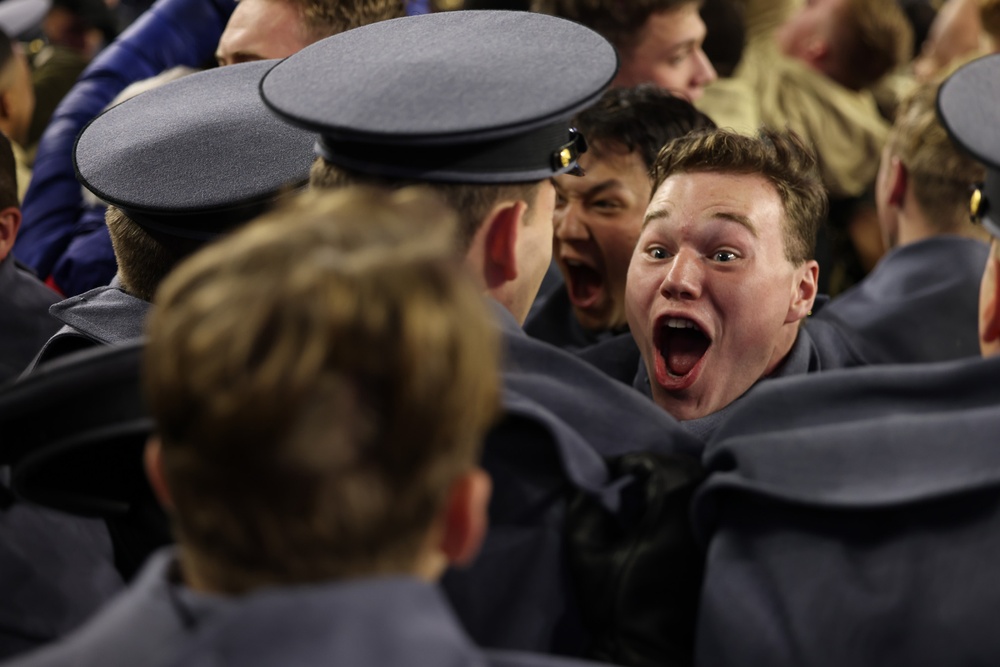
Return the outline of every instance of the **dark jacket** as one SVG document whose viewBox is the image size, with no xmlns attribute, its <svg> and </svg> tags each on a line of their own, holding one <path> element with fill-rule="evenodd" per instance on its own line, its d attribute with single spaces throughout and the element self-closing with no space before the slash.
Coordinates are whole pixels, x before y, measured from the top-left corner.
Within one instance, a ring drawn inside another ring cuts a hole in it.
<svg viewBox="0 0 1000 667">
<path fill-rule="evenodd" d="M 17 377 L 29 364 L 45 343 L 60 327 L 60 322 L 49 315 L 49 306 L 59 300 L 59 296 L 27 271 L 17 266 L 13 257 L 9 256 L 0 263 L 0 383 Z"/>
</svg>

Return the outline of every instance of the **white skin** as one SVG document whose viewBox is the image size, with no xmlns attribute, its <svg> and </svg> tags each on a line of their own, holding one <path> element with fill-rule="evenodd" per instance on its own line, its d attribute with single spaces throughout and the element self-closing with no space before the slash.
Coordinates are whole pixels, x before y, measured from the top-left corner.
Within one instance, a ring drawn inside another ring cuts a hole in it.
<svg viewBox="0 0 1000 667">
<path fill-rule="evenodd" d="M 306 47 L 314 41 L 307 33 L 299 10 L 294 4 L 281 0 L 241 0 L 237 5 L 226 26 L 216 50 L 216 60 L 220 66 L 268 59 L 285 58 Z"/>
<path fill-rule="evenodd" d="M 702 96 L 704 87 L 716 79 L 717 75 L 702 48 L 706 33 L 706 27 L 698 12 L 698 3 L 692 2 L 674 9 L 652 13 L 639 32 L 638 39 L 635 44 L 621 53 L 621 66 L 614 82 L 615 87 L 633 87 L 642 83 L 651 83 L 694 102 Z"/>
<path fill-rule="evenodd" d="M 629 152 L 617 143 L 592 149 L 580 157 L 580 163 L 586 172 L 584 176 L 563 175 L 555 177 L 557 196 L 554 223 L 554 258 L 565 280 L 575 317 L 584 328 L 597 332 L 626 326 L 624 304 L 626 275 L 651 193 L 651 184 L 647 168 L 639 152 Z"/>
<path fill-rule="evenodd" d="M 816 295 L 818 264 L 811 260 L 796 266 L 785 257 L 783 223 L 786 214 L 775 187 L 765 178 L 755 174 L 727 174 L 712 172 L 694 172 L 671 175 L 657 190 L 647 210 L 645 223 L 629 268 L 626 293 L 626 312 L 631 331 L 644 357 L 654 401 L 679 420 L 697 419 L 722 409 L 779 366 L 796 340 L 800 321 L 807 316 Z M 684 328 L 695 325 L 702 335 Z"/>
</svg>

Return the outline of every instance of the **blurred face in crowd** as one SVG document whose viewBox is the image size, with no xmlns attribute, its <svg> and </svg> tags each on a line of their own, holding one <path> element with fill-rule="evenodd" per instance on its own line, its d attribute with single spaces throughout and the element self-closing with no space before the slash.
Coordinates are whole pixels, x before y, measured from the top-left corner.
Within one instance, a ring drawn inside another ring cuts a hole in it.
<svg viewBox="0 0 1000 667">
<path fill-rule="evenodd" d="M 308 37 L 299 9 L 292 3 L 284 0 L 240 0 L 231 16 L 221 37 L 216 52 L 216 58 L 220 66 L 267 59 L 284 58 L 297 52 L 312 42 Z"/>
<path fill-rule="evenodd" d="M 702 49 L 706 33 L 706 27 L 699 14 L 697 2 L 691 2 L 677 8 L 653 13 L 641 30 L 634 46 L 621 54 L 621 67 L 614 83 L 615 86 L 632 87 L 641 83 L 651 83 L 684 97 L 693 102 L 702 96 L 704 86 L 716 79 L 716 72 Z"/>
<path fill-rule="evenodd" d="M 35 98 L 29 65 L 20 45 L 15 43 L 13 46 L 14 54 L 0 75 L 0 101 L 2 101 L 2 131 L 13 141 L 25 148 L 35 104 Z"/>
<path fill-rule="evenodd" d="M 655 402 L 681 421 L 698 418 L 722 409 L 779 366 L 795 342 L 800 321 L 812 306 L 818 269 L 814 260 L 795 267 L 786 257 L 784 239 L 785 212 L 776 188 L 765 178 L 755 174 L 725 174 L 713 172 L 692 172 L 670 175 L 653 196 L 627 275 L 626 312 L 632 333 L 642 353 Z"/>
<path fill-rule="evenodd" d="M 809 0 L 779 28 L 775 35 L 780 50 L 787 56 L 812 63 L 825 56 L 828 51 L 831 37 L 848 10 L 846 0 Z"/>
<path fill-rule="evenodd" d="M 583 177 L 564 175 L 555 178 L 557 196 L 554 223 L 554 249 L 555 259 L 565 280 L 574 315 L 584 328 L 595 331 L 620 328 L 626 325 L 624 306 L 626 275 L 651 192 L 651 185 L 646 166 L 638 152 L 629 152 L 621 145 L 613 144 L 593 147 L 579 159 L 586 173 Z"/>
</svg>

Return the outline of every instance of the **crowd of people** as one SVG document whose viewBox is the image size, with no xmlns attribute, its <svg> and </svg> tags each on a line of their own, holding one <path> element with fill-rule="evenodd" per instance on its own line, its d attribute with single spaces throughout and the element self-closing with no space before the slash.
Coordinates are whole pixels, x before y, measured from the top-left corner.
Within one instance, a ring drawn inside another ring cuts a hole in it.
<svg viewBox="0 0 1000 667">
<path fill-rule="evenodd" d="M 243 664 L 584 666 L 985 664 L 1000 655 L 988 618 L 1000 603 L 989 546 L 999 542 L 1000 324 L 1000 91 L 1000 2 L 990 0 L 533 0 L 529 2 L 366 0 L 0 0 L 0 457 L 0 660 L 13 666 Z"/>
</svg>

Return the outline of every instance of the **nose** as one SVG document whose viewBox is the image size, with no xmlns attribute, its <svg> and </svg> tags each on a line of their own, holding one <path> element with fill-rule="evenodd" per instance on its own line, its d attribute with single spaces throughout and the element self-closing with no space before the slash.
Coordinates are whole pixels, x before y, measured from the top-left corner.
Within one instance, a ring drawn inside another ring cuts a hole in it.
<svg viewBox="0 0 1000 667">
<path fill-rule="evenodd" d="M 581 204 L 568 200 L 565 204 L 556 209 L 553 221 L 554 225 L 554 232 L 557 239 L 561 241 L 584 241 L 590 238 L 589 231 L 581 215 Z"/>
<path fill-rule="evenodd" d="M 697 86 L 702 87 L 711 83 L 718 78 L 717 73 L 704 51 L 699 47 L 696 51 L 695 55 L 696 65 L 694 72 L 693 81 Z"/>
<path fill-rule="evenodd" d="M 682 249 L 672 258 L 660 287 L 660 293 L 668 299 L 689 300 L 694 300 L 699 298 L 702 292 L 703 273 L 701 259 L 693 250 Z"/>
</svg>

